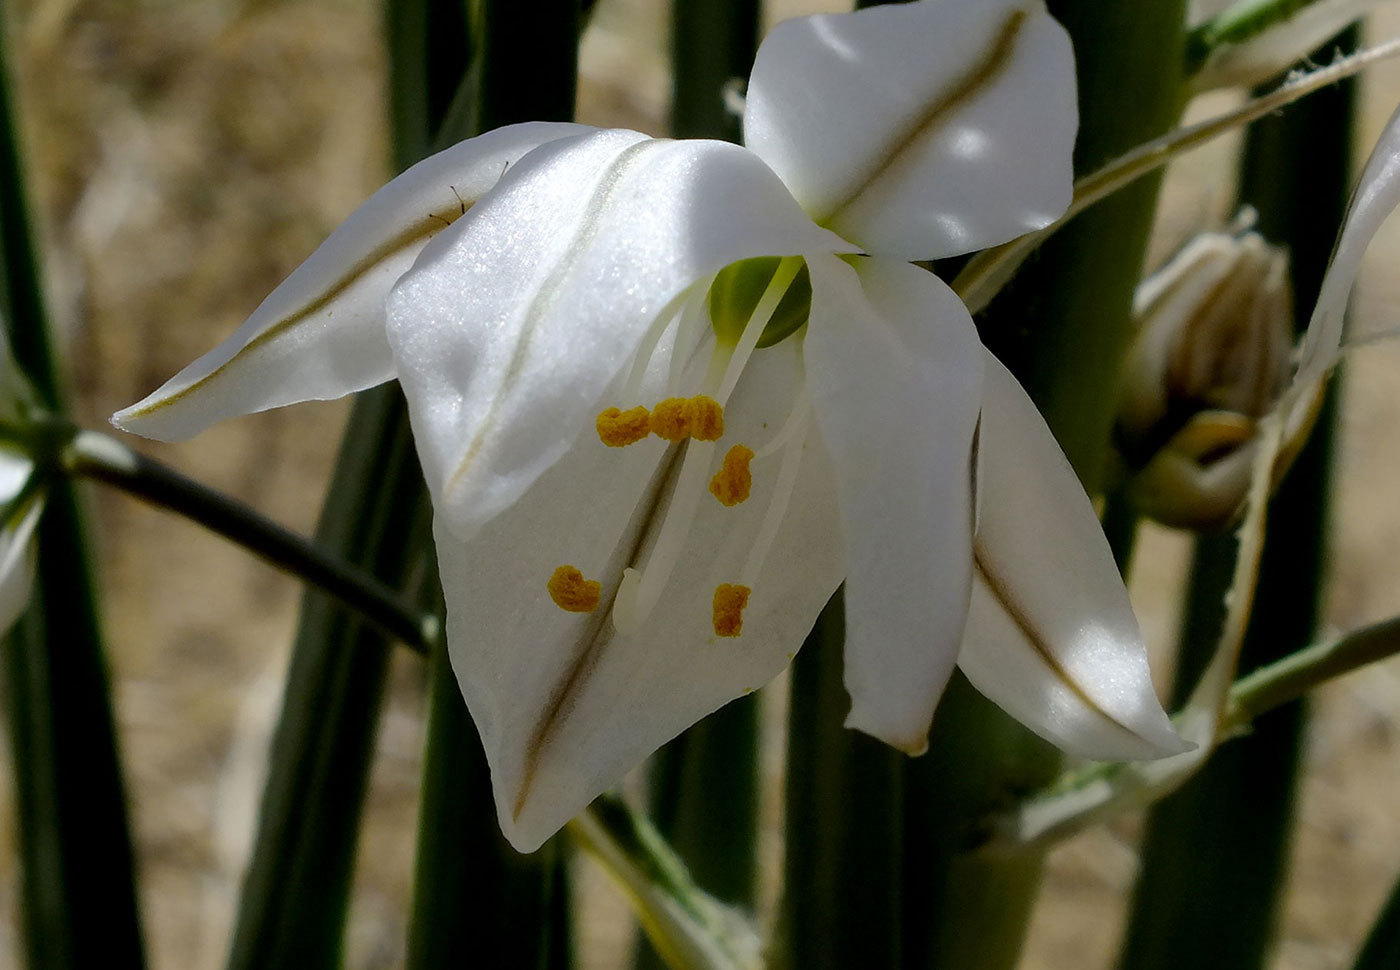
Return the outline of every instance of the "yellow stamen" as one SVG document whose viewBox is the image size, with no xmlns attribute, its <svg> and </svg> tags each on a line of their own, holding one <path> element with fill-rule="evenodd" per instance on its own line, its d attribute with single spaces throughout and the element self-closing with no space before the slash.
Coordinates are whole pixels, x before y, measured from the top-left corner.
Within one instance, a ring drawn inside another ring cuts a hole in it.
<svg viewBox="0 0 1400 970">
<path fill-rule="evenodd" d="M 737 637 L 741 635 L 743 620 L 743 611 L 747 605 L 751 591 L 748 586 L 731 584 L 721 584 L 716 588 L 713 600 L 713 627 L 716 635 L 722 637 Z"/>
<path fill-rule="evenodd" d="M 724 430 L 723 407 L 711 397 L 700 395 L 690 399 L 686 403 L 690 434 L 694 439 L 702 441 L 715 441 L 722 437 Z"/>
<path fill-rule="evenodd" d="M 610 447 L 623 447 L 637 442 L 647 437 L 651 430 L 651 423 L 648 411 L 645 407 L 638 406 L 625 411 L 615 407 L 608 407 L 598 415 L 595 423 L 597 432 L 601 442 Z"/>
<path fill-rule="evenodd" d="M 601 594 L 601 584 L 597 581 L 585 580 L 580 570 L 571 565 L 559 565 L 546 585 L 551 598 L 558 607 L 568 612 L 581 613 L 590 613 L 598 607 Z"/>
<path fill-rule="evenodd" d="M 698 395 L 689 399 L 676 397 L 661 400 L 653 409 L 650 420 L 651 431 L 666 440 L 676 442 L 691 438 L 701 441 L 716 441 L 724 434 L 723 407 L 714 399 L 705 395 Z"/>
<path fill-rule="evenodd" d="M 651 432 L 668 441 L 677 442 L 684 440 L 690 435 L 690 419 L 688 402 L 685 398 L 674 397 L 662 400 L 652 410 L 650 424 Z"/>
<path fill-rule="evenodd" d="M 753 450 L 742 444 L 736 444 L 729 449 L 720 468 L 710 482 L 709 491 L 723 506 L 732 507 L 748 499 L 751 493 L 752 479 L 750 464 L 755 455 Z"/>
</svg>

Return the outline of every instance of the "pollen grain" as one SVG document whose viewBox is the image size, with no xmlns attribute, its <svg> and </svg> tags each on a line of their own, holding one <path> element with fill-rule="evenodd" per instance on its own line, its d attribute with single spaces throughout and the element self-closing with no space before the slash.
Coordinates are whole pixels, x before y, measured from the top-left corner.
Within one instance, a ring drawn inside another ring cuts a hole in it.
<svg viewBox="0 0 1400 970">
<path fill-rule="evenodd" d="M 751 590 L 748 586 L 732 584 L 721 584 L 716 588 L 713 600 L 713 627 L 716 635 L 722 637 L 737 637 L 741 635 L 743 622 L 743 611 L 747 605 Z"/>
<path fill-rule="evenodd" d="M 724 458 L 721 466 L 712 479 L 709 485 L 709 491 L 723 506 L 732 507 L 743 502 L 749 498 L 752 486 L 752 478 L 750 463 L 755 455 L 753 450 L 742 444 L 736 444 L 729 449 Z"/>
<path fill-rule="evenodd" d="M 597 581 L 586 580 L 578 569 L 571 565 L 559 565 L 546 585 L 551 598 L 558 607 L 568 612 L 581 613 L 591 613 L 599 606 L 602 585 Z"/>
<path fill-rule="evenodd" d="M 716 441 L 724 434 L 724 416 L 722 406 L 712 398 L 704 395 L 699 395 L 687 400 L 686 405 L 690 436 L 699 441 Z"/>
<path fill-rule="evenodd" d="M 690 413 L 688 400 L 684 398 L 674 397 L 662 400 L 653 408 L 650 421 L 650 428 L 653 433 L 669 442 L 681 442 L 690 436 Z"/>
<path fill-rule="evenodd" d="M 598 415 L 595 424 L 598 435 L 602 443 L 610 447 L 623 447 L 637 442 L 647 437 L 652 430 L 649 412 L 645 407 L 639 406 L 623 411 L 616 407 L 607 408 Z"/>
</svg>

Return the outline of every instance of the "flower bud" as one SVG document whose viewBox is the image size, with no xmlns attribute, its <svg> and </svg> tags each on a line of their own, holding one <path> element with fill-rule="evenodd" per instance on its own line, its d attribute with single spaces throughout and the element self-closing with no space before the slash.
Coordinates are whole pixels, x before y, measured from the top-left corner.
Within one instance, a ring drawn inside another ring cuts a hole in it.
<svg viewBox="0 0 1400 970">
<path fill-rule="evenodd" d="M 1230 232 L 1203 233 L 1139 286 L 1134 307 L 1139 330 L 1126 367 L 1114 439 L 1128 482 L 1128 494 L 1143 514 L 1169 525 L 1201 529 L 1226 522 L 1233 513 L 1248 487 L 1256 426 L 1287 384 L 1292 350 L 1292 301 L 1286 252 L 1248 229 L 1248 215 Z"/>
</svg>

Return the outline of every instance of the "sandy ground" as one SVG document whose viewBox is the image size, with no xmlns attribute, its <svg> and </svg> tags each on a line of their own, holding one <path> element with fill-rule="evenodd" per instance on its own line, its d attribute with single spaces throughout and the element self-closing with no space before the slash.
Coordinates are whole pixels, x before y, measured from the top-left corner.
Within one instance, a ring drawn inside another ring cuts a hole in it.
<svg viewBox="0 0 1400 970">
<path fill-rule="evenodd" d="M 96 427 L 230 331 L 388 173 L 377 8 L 365 0 L 187 0 L 20 0 L 9 24 L 50 298 L 68 346 L 79 415 Z M 150 950 L 156 968 L 215 968 L 222 959 L 299 592 L 296 584 L 186 523 L 108 493 L 90 495 L 97 530 L 125 761 L 132 793 Z M 1310 736 L 1293 873 L 1275 966 L 1282 970 L 1344 968 L 1400 867 L 1399 666 L 1388 663 L 1322 690 Z M 1395 493 L 1400 346 L 1382 345 L 1355 356 L 1342 419 L 1341 469 L 1326 624 L 1342 631 L 1400 610 L 1400 512 Z M 392 967 L 401 962 L 423 724 L 418 663 L 400 657 L 379 742 L 353 905 L 348 964 L 354 968 Z M 190 443 L 146 450 L 299 530 L 311 530 L 345 411 L 335 402 L 230 421 Z M 1136 861 L 1129 825 L 1086 833 L 1056 851 L 1023 966 L 1037 970 L 1110 966 Z M 585 44 L 581 120 L 661 131 L 665 114 L 664 19 L 655 0 L 605 0 Z M 1172 642 L 1171 591 L 1184 562 L 1184 539 L 1163 531 L 1133 589 L 1154 644 Z M 583 967 L 613 967 L 631 932 L 624 908 L 595 872 L 578 875 L 591 915 L 582 935 Z M 1228 146 L 1179 168 L 1168 196 L 1178 222 L 1208 218 L 1221 201 L 1217 166 L 1228 162 Z M 1400 283 L 1392 272 L 1400 230 L 1393 225 L 1373 252 L 1357 303 L 1368 326 L 1394 326 Z M 7 774 L 0 777 L 0 967 L 15 963 L 16 875 Z M 1374 134 L 1400 95 L 1400 71 L 1385 68 L 1371 75 L 1365 131 Z M 775 14 L 813 6 L 787 0 Z M 1400 32 L 1395 16 L 1380 33 Z"/>
</svg>

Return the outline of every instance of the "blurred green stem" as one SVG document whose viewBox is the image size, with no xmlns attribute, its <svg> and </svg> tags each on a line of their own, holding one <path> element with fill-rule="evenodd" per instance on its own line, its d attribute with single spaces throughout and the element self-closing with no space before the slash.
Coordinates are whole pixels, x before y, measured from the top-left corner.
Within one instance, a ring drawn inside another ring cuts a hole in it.
<svg viewBox="0 0 1400 970">
<path fill-rule="evenodd" d="M 116 966 L 140 968 L 145 965 L 132 844 L 107 667 L 79 500 L 67 480 L 52 483 L 37 537 L 39 565 L 29 607 L 3 646 L 3 697 L 13 761 L 21 884 L 20 900 L 25 962 L 31 970 L 63 970 Z M 12 353 L 47 409 L 62 414 L 65 398 L 60 357 L 52 343 L 27 203 L 4 20 L 0 15 L 0 304 Z"/>
</svg>

